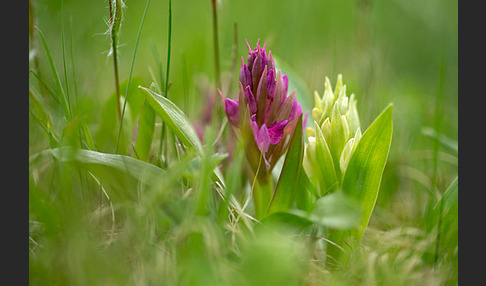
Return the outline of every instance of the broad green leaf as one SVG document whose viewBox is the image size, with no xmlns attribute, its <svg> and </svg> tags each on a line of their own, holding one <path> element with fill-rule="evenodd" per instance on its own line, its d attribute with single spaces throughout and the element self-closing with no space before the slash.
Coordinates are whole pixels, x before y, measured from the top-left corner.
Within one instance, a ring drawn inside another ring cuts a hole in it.
<svg viewBox="0 0 486 286">
<path fill-rule="evenodd" d="M 313 208 L 309 213 L 300 209 L 293 209 L 286 211 L 281 211 L 270 214 L 262 220 L 262 223 L 279 223 L 291 225 L 303 228 L 308 226 L 314 224 L 335 229 L 350 229 L 356 226 L 359 222 L 362 213 L 359 204 L 341 192 L 335 192 L 322 197 L 315 202 Z"/>
<path fill-rule="evenodd" d="M 296 125 L 290 142 L 289 147 L 279 179 L 271 200 L 267 210 L 267 215 L 273 213 L 273 212 L 284 211 L 291 207 L 294 201 L 296 196 L 300 195 L 298 191 L 307 192 L 307 190 L 298 185 L 299 180 L 299 176 L 302 171 L 302 164 L 304 149 L 302 121 L 302 115 L 300 115 Z"/>
<path fill-rule="evenodd" d="M 313 201 L 318 197 L 317 191 L 314 185 L 312 184 L 303 168 L 302 167 L 299 177 L 299 187 L 307 191 L 301 193 L 295 197 L 295 201 L 297 208 L 302 209 L 300 210 L 310 211 L 313 205 Z"/>
<path fill-rule="evenodd" d="M 137 158 L 143 161 L 147 161 L 148 160 L 151 149 L 152 142 L 154 134 L 155 124 L 155 114 L 152 108 L 147 101 L 144 104 L 138 120 L 138 131 L 137 138 L 135 144 L 135 150 L 133 155 L 139 157 Z"/>
<path fill-rule="evenodd" d="M 156 180 L 164 176 L 166 172 L 160 168 L 152 164 L 124 155 L 110 154 L 87 150 L 77 149 L 69 147 L 63 147 L 61 148 L 51 149 L 44 151 L 44 154 L 51 154 L 57 159 L 62 162 L 78 164 L 78 165 L 91 172 L 105 183 L 110 184 L 115 189 L 120 191 L 123 196 L 135 196 L 137 187 L 139 183 L 149 186 Z M 127 193 L 126 190 L 134 192 L 132 193 Z"/>
<path fill-rule="evenodd" d="M 358 202 L 362 210 L 362 215 L 357 228 L 350 230 L 337 230 L 331 232 L 329 239 L 342 247 L 353 247 L 355 243 L 360 241 L 367 226 L 377 198 L 383 173 L 387 159 L 391 143 L 393 127 L 392 120 L 392 112 L 393 106 L 391 103 L 374 121 L 364 133 L 358 144 L 354 153 L 351 158 L 343 178 L 342 191 L 345 195 Z M 344 258 L 343 252 L 334 247 L 328 249 L 330 255 L 339 260 Z"/>
<path fill-rule="evenodd" d="M 188 147 L 196 150 L 199 155 L 202 155 L 203 151 L 201 143 L 194 128 L 184 113 L 173 102 L 151 90 L 141 86 L 138 87 L 146 97 L 147 101 L 151 105 L 153 109 L 182 142 L 184 144 Z"/>
<path fill-rule="evenodd" d="M 309 220 L 306 213 L 300 210 L 294 210 L 287 212 L 276 212 L 271 214 L 267 216 L 261 221 L 263 225 L 282 225 L 294 227 L 298 229 L 302 229 L 306 227 L 311 226 L 313 222 Z"/>
<path fill-rule="evenodd" d="M 320 225 L 331 228 L 344 230 L 345 229 L 350 229 L 358 225 L 361 215 L 361 209 L 359 204 L 341 192 L 336 192 L 323 196 L 314 203 L 314 208 L 308 218 L 313 222 Z"/>
<path fill-rule="evenodd" d="M 145 87 L 139 86 L 138 88 L 140 89 L 153 109 L 156 114 L 161 117 L 164 122 L 181 141 L 186 146 L 196 151 L 199 156 L 203 156 L 203 149 L 201 143 L 193 126 L 181 109 L 168 99 Z M 223 188 L 224 186 L 224 179 L 218 167 L 212 171 Z"/>
</svg>

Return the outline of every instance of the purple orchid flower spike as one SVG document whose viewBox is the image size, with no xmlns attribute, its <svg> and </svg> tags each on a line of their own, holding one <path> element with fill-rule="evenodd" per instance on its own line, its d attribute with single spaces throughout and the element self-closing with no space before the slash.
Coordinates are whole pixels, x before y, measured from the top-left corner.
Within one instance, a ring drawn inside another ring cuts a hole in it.
<svg viewBox="0 0 486 286">
<path fill-rule="evenodd" d="M 271 51 L 266 52 L 266 42 L 261 48 L 258 40 L 255 48 L 252 50 L 247 40 L 248 54 L 246 65 L 242 56 L 239 79 L 239 96 L 238 100 L 226 98 L 219 92 L 224 104 L 224 110 L 229 121 L 238 135 L 250 141 L 246 151 L 250 165 L 255 173 L 258 167 L 261 156 L 263 157 L 267 172 L 271 171 L 280 157 L 285 153 L 289 144 L 287 138 L 293 131 L 302 112 L 301 106 L 295 99 L 296 89 L 288 96 L 288 77 L 276 69 Z"/>
</svg>

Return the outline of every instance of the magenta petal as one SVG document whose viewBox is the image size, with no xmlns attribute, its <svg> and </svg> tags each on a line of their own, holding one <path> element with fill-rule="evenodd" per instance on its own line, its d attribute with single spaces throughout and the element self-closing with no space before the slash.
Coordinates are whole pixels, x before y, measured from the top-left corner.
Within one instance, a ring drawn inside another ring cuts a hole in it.
<svg viewBox="0 0 486 286">
<path fill-rule="evenodd" d="M 251 85 L 251 75 L 247 65 L 244 62 L 243 56 L 241 65 L 240 72 L 239 80 L 242 85 L 242 86 L 246 87 L 247 85 Z"/>
<path fill-rule="evenodd" d="M 261 51 L 262 65 L 262 71 L 267 64 L 268 64 L 268 60 L 267 55 L 265 49 L 265 44 Z"/>
<path fill-rule="evenodd" d="M 284 85 L 284 95 L 287 95 L 288 89 L 288 79 L 287 75 L 284 74 L 282 77 Z"/>
<path fill-rule="evenodd" d="M 233 126 L 238 127 L 239 123 L 239 104 L 237 100 L 234 100 L 227 98 L 225 99 L 224 100 L 224 108 L 228 119 Z"/>
<path fill-rule="evenodd" d="M 256 113 L 257 107 L 256 101 L 254 96 L 251 90 L 251 88 L 248 84 L 245 89 L 245 93 L 244 94 L 249 106 L 250 112 L 252 114 Z"/>
<path fill-rule="evenodd" d="M 303 125 L 304 131 L 307 123 L 307 118 L 309 114 L 309 110 L 307 111 L 306 112 L 304 116 L 303 123 Z"/>
<path fill-rule="evenodd" d="M 266 124 L 263 124 L 261 127 L 258 135 L 257 144 L 262 147 L 261 151 L 263 152 L 261 153 L 266 153 L 268 150 L 270 143 L 270 139 L 268 131 Z"/>
<path fill-rule="evenodd" d="M 267 96 L 269 99 L 273 99 L 275 95 L 275 89 L 276 85 L 275 72 L 273 69 L 269 69 L 267 73 Z"/>
<path fill-rule="evenodd" d="M 264 154 L 267 152 L 270 144 L 270 139 L 268 130 L 266 124 L 263 124 L 260 129 L 255 121 L 252 121 L 251 124 L 252 127 L 255 140 L 258 147 L 262 152 Z"/>
<path fill-rule="evenodd" d="M 282 121 L 274 123 L 269 126 L 268 131 L 270 142 L 270 143 L 275 145 L 276 144 L 282 139 L 285 127 L 287 126 L 288 120 L 282 120 Z"/>
<path fill-rule="evenodd" d="M 291 110 L 289 114 L 288 120 L 291 121 L 301 115 L 302 113 L 301 105 L 297 102 L 295 98 L 294 97 L 294 102 L 293 100 Z"/>
<path fill-rule="evenodd" d="M 255 139 L 256 141 L 258 137 L 259 130 L 258 126 L 253 116 L 252 115 L 250 122 L 251 120 L 251 125 L 252 129 Z"/>
<path fill-rule="evenodd" d="M 271 69 L 275 70 L 275 65 L 271 51 L 269 51 L 268 56 L 267 70 L 271 70 Z"/>
</svg>

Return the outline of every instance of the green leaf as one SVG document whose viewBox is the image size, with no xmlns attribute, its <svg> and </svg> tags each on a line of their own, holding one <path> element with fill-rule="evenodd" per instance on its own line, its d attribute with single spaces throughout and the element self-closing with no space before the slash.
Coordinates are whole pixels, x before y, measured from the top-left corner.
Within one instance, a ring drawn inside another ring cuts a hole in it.
<svg viewBox="0 0 486 286">
<path fill-rule="evenodd" d="M 199 156 L 203 156 L 203 150 L 202 145 L 193 126 L 181 109 L 168 99 L 145 87 L 139 86 L 139 88 L 145 96 L 148 102 L 156 114 L 161 117 L 164 122 L 181 141 L 186 146 L 196 151 Z M 225 187 L 224 179 L 218 167 L 212 170 L 216 180 L 220 183 L 223 188 Z"/>
<path fill-rule="evenodd" d="M 137 158 L 143 161 L 147 161 L 148 160 L 151 149 L 152 142 L 154 134 L 155 124 L 155 113 L 149 103 L 145 102 L 139 117 L 138 124 L 138 131 L 137 138 L 135 144 L 135 151 L 133 155 L 139 157 Z"/>
<path fill-rule="evenodd" d="M 335 229 L 350 229 L 357 226 L 361 217 L 361 208 L 359 204 L 341 192 L 336 192 L 324 196 L 317 200 L 314 205 L 314 208 L 308 218 L 313 222 L 319 225 Z"/>
<path fill-rule="evenodd" d="M 260 221 L 264 225 L 274 225 L 281 226 L 281 225 L 293 227 L 301 230 L 302 229 L 312 225 L 313 221 L 309 220 L 306 213 L 300 210 L 292 210 L 288 212 L 276 212 L 269 215 Z"/>
<path fill-rule="evenodd" d="M 91 172 L 105 183 L 107 183 L 115 189 L 120 191 L 121 196 L 135 196 L 137 187 L 139 183 L 149 186 L 155 181 L 164 176 L 166 172 L 160 168 L 152 164 L 124 155 L 110 154 L 87 150 L 77 149 L 68 147 L 59 148 L 46 150 L 44 154 L 51 154 L 57 159 L 62 162 L 67 162 L 77 164 Z M 126 190 L 133 190 L 133 193 L 127 193 Z"/>
<path fill-rule="evenodd" d="M 194 128 L 184 113 L 173 102 L 151 90 L 141 86 L 138 87 L 146 97 L 148 102 L 152 107 L 156 114 L 159 115 L 162 119 L 181 141 L 184 145 L 197 151 L 199 155 L 203 155 L 203 151 L 201 143 Z"/>
<path fill-rule="evenodd" d="M 267 210 L 267 215 L 273 213 L 273 212 L 284 211 L 292 206 L 296 196 L 301 195 L 297 193 L 300 191 L 306 192 L 307 190 L 298 186 L 299 176 L 302 171 L 302 164 L 304 149 L 302 121 L 302 115 L 300 115 L 296 125 L 290 142 L 289 147 L 279 179 L 271 200 Z"/>
<path fill-rule="evenodd" d="M 342 191 L 345 195 L 358 202 L 363 212 L 357 228 L 350 230 L 338 230 L 331 232 L 329 239 L 342 247 L 352 247 L 361 240 L 363 234 L 367 226 L 377 198 L 381 182 L 383 172 L 387 159 L 391 143 L 393 127 L 392 120 L 392 112 L 393 106 L 391 103 L 375 120 L 364 133 L 358 144 L 354 153 L 351 158 L 343 178 Z M 330 255 L 339 260 L 344 258 L 343 252 L 335 247 L 330 247 L 328 250 Z"/>
</svg>

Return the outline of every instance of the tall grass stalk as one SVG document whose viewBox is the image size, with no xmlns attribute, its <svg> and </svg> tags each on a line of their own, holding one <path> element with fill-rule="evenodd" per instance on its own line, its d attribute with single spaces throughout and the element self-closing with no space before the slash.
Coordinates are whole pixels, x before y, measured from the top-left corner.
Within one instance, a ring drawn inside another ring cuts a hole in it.
<svg viewBox="0 0 486 286">
<path fill-rule="evenodd" d="M 127 84 L 124 101 L 119 128 L 118 132 L 116 148 L 115 153 L 118 153 L 118 150 L 121 133 L 122 128 L 123 124 L 123 120 L 125 113 L 128 96 L 129 89 L 135 60 L 137 50 L 143 25 L 150 1 L 151 0 L 147 0 L 141 21 L 135 44 L 134 51 L 132 56 L 132 60 L 130 68 L 129 73 Z"/>
<path fill-rule="evenodd" d="M 168 7 L 168 29 L 167 52 L 167 60 L 165 78 L 164 89 L 163 96 L 168 98 L 168 90 L 170 86 L 169 83 L 170 66 L 171 44 L 172 22 L 172 15 L 171 0 L 169 0 Z M 160 137 L 159 152 L 158 157 L 161 161 L 162 157 L 162 153 L 164 153 L 164 162 L 168 161 L 167 160 L 168 152 L 167 153 L 168 148 L 164 145 L 165 141 L 166 135 L 170 134 L 170 131 L 166 129 L 166 125 L 162 122 Z M 160 73 L 162 78 L 162 70 L 160 67 Z"/>
<path fill-rule="evenodd" d="M 110 22 L 110 28 L 109 28 L 111 39 L 111 52 L 113 56 L 114 70 L 114 74 L 116 97 L 117 99 L 116 102 L 118 118 L 120 121 L 122 117 L 120 104 L 119 75 L 117 49 L 122 17 L 122 5 L 121 0 L 114 0 L 115 5 L 114 6 L 114 12 L 113 7 L 112 0 L 108 0 L 109 4 Z"/>
<path fill-rule="evenodd" d="M 171 44 L 171 40 L 172 20 L 171 0 L 169 0 L 169 7 L 168 28 L 168 39 L 167 58 L 166 78 L 165 82 L 164 95 L 167 99 L 168 97 L 169 77 L 170 65 Z"/>
<path fill-rule="evenodd" d="M 211 0 L 213 24 L 212 29 L 213 27 L 213 39 L 214 53 L 215 73 L 215 77 L 217 88 L 221 88 L 220 74 L 219 43 L 218 34 L 218 30 L 217 13 L 216 0 Z"/>
</svg>

